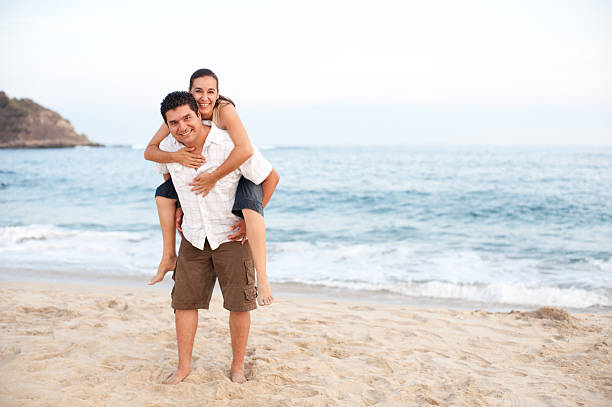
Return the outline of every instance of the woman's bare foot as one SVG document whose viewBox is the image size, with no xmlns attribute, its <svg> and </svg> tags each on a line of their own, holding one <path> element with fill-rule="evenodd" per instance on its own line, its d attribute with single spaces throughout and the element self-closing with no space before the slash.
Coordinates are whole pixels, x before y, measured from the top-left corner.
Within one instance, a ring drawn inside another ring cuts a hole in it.
<svg viewBox="0 0 612 407">
<path fill-rule="evenodd" d="M 161 383 L 165 384 L 175 385 L 181 382 L 189 375 L 190 371 L 186 371 L 176 370 L 176 371 Z"/>
<path fill-rule="evenodd" d="M 176 268 L 176 264 L 177 258 L 176 256 L 168 258 L 163 257 L 158 267 L 157 273 L 147 285 L 152 285 L 162 281 L 164 279 L 165 275 L 168 271 L 172 271 Z"/>
<path fill-rule="evenodd" d="M 267 281 L 259 281 L 258 284 L 258 304 L 261 306 L 271 305 L 274 299 L 272 295 L 271 289 Z"/>
</svg>

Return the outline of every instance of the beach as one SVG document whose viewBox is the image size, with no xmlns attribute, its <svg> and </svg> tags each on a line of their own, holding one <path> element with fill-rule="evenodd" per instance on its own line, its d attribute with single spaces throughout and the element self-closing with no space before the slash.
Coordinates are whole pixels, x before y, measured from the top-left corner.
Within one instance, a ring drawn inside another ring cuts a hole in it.
<svg viewBox="0 0 612 407">
<path fill-rule="evenodd" d="M 325 299 L 314 296 L 291 297 L 279 296 L 272 306 L 254 310 L 246 360 L 247 384 L 234 384 L 227 378 L 231 354 L 226 313 L 216 292 L 209 311 L 200 311 L 192 371 L 185 381 L 175 386 L 161 385 L 162 380 L 173 372 L 177 362 L 174 323 L 167 287 L 140 287 L 62 283 L 1 282 L 0 406 L 401 406 L 609 406 L 612 402 L 612 373 L 611 352 L 612 314 L 570 314 L 556 307 L 527 312 L 497 312 L 429 309 L 392 304 Z"/>
</svg>

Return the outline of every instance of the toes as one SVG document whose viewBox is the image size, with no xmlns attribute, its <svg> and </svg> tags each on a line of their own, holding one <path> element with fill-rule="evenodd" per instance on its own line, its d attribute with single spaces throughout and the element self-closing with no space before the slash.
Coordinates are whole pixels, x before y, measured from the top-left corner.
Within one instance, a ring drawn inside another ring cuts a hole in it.
<svg viewBox="0 0 612 407">
<path fill-rule="evenodd" d="M 149 285 L 153 285 L 163 280 L 161 279 L 163 278 L 155 277 L 147 284 Z"/>
<path fill-rule="evenodd" d="M 182 374 L 178 372 L 175 372 L 166 378 L 162 383 L 163 384 L 174 385 L 178 384 L 184 380 L 189 374 L 189 372 L 186 373 L 188 374 Z"/>
<path fill-rule="evenodd" d="M 232 373 L 230 378 L 232 382 L 240 384 L 245 383 L 247 380 L 244 374 L 245 373 Z"/>
</svg>

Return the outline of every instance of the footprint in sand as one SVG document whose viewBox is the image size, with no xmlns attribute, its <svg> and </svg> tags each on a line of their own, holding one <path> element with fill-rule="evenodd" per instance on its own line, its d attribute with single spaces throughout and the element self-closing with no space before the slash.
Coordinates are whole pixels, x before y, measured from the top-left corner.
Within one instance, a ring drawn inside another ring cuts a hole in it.
<svg viewBox="0 0 612 407">
<path fill-rule="evenodd" d="M 339 359 L 344 359 L 351 355 L 346 351 L 342 349 L 338 348 L 328 348 L 327 350 L 326 348 L 326 353 L 330 356 Z"/>
<path fill-rule="evenodd" d="M 375 309 L 375 308 L 367 306 L 350 306 L 349 309 L 355 311 L 374 311 Z"/>
<path fill-rule="evenodd" d="M 287 376 L 283 376 L 275 374 L 269 374 L 262 377 L 262 381 L 265 383 L 271 383 L 277 385 L 284 386 L 295 383 L 295 381 L 289 377 Z"/>
<path fill-rule="evenodd" d="M 10 345 L 8 346 L 2 346 L 0 349 L 0 366 L 4 366 L 4 365 L 9 363 L 13 360 L 21 353 L 21 349 L 20 348 L 15 346 Z"/>
<path fill-rule="evenodd" d="M 113 299 L 115 300 L 112 300 L 107 303 L 107 307 L 118 311 L 124 311 L 128 309 L 128 305 L 125 301 L 121 300 Z"/>
<path fill-rule="evenodd" d="M 375 390 L 370 389 L 365 391 L 362 395 L 362 400 L 366 406 L 371 406 L 379 403 L 385 400 L 385 396 L 383 392 L 376 390 Z"/>
<path fill-rule="evenodd" d="M 34 316 L 46 318 L 51 318 L 70 319 L 80 316 L 77 312 L 52 306 L 38 308 L 23 306 L 16 308 L 19 313 L 30 314 Z"/>
</svg>

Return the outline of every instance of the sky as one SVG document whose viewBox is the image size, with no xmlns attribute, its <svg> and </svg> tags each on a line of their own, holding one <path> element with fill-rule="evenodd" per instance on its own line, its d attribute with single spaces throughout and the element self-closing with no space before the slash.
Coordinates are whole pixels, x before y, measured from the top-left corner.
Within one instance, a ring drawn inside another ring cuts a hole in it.
<svg viewBox="0 0 612 407">
<path fill-rule="evenodd" d="M 522 145 L 612 144 L 612 1 L 519 0 L 513 1 L 317 1 L 300 2 L 280 1 L 61 1 L 3 0 L 0 7 L 0 89 L 12 97 L 29 98 L 69 119 L 77 131 L 102 144 L 145 145 L 161 123 L 158 104 L 168 92 L 187 88 L 190 74 L 198 68 L 210 68 L 219 76 L 221 93 L 232 98 L 252 140 L 259 145 L 481 144 Z"/>
</svg>

